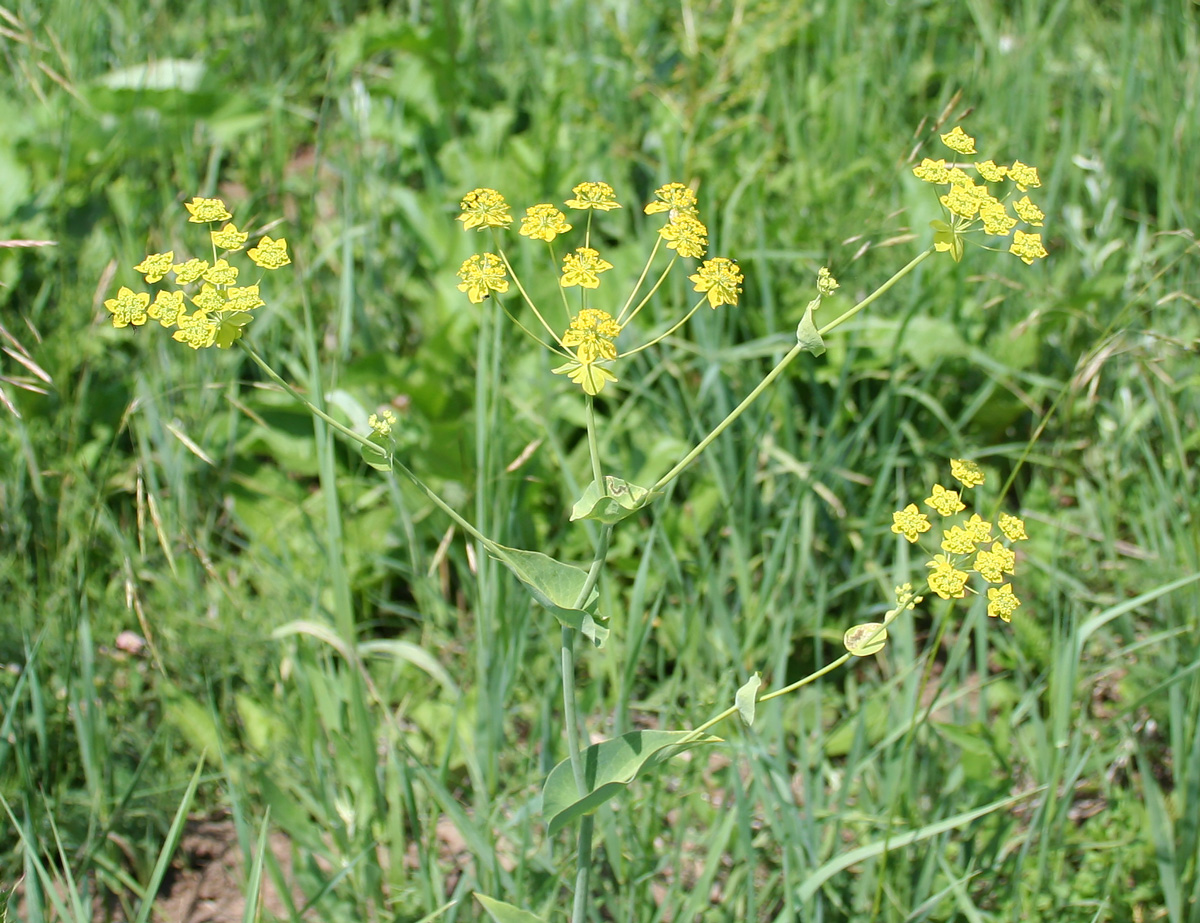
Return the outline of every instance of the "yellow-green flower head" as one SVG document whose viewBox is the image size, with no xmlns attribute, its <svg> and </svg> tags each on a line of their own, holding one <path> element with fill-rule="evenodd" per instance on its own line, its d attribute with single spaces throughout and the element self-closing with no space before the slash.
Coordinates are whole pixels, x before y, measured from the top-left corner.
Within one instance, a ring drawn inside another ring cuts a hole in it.
<svg viewBox="0 0 1200 923">
<path fill-rule="evenodd" d="M 259 284 L 247 286 L 227 288 L 224 293 L 227 300 L 226 308 L 231 311 L 250 311 L 265 304 L 260 295 Z"/>
<path fill-rule="evenodd" d="M 701 221 L 690 215 L 681 215 L 660 229 L 658 233 L 667 243 L 667 247 L 675 250 L 682 256 L 694 258 L 703 258 L 707 243 L 707 228 Z"/>
<path fill-rule="evenodd" d="M 694 291 L 706 294 L 711 308 L 715 309 L 722 304 L 736 305 L 744 278 L 736 263 L 728 258 L 719 257 L 704 261 L 697 272 L 688 278 L 694 283 Z"/>
<path fill-rule="evenodd" d="M 985 187 L 970 183 L 969 185 L 959 184 L 952 185 L 949 193 L 939 197 L 942 204 L 952 213 L 964 219 L 972 219 L 978 214 L 987 192 Z"/>
<path fill-rule="evenodd" d="M 660 187 L 654 192 L 655 200 L 644 206 L 644 213 L 648 215 L 664 212 L 671 212 L 671 220 L 683 215 L 695 215 L 696 211 L 697 199 L 695 193 L 690 187 L 678 182 L 671 182 Z"/>
<path fill-rule="evenodd" d="M 980 216 L 982 220 L 985 233 L 996 236 L 1007 236 L 1015 226 L 1017 221 L 1009 215 L 1003 204 L 994 200 L 980 207 Z"/>
<path fill-rule="evenodd" d="M 1015 553 L 999 542 L 993 542 L 990 550 L 982 551 L 976 556 L 975 569 L 991 583 L 1002 583 L 1002 573 L 1015 574 Z"/>
<path fill-rule="evenodd" d="M 992 183 L 1002 181 L 1007 174 L 1009 167 L 1002 165 L 997 165 L 991 159 L 986 161 L 976 162 L 975 167 L 977 171 L 986 182 Z"/>
<path fill-rule="evenodd" d="M 460 204 L 463 213 L 455 220 L 463 221 L 465 230 L 477 228 L 504 228 L 509 226 L 513 220 L 509 213 L 509 207 L 502 195 L 494 189 L 480 186 L 465 195 Z"/>
<path fill-rule="evenodd" d="M 203 260 L 192 258 L 181 264 L 173 265 L 177 283 L 183 285 L 189 284 L 198 280 L 209 267 L 209 263 Z"/>
<path fill-rule="evenodd" d="M 467 293 L 470 302 L 476 304 L 480 303 L 489 296 L 489 292 L 506 293 L 509 285 L 506 275 L 506 268 L 500 257 L 493 253 L 475 254 L 464 261 L 457 274 L 462 281 L 456 287 L 461 291 Z"/>
<path fill-rule="evenodd" d="M 248 238 L 248 233 L 239 231 L 235 225 L 227 224 L 219 230 L 210 232 L 210 236 L 215 247 L 222 250 L 239 250 Z"/>
<path fill-rule="evenodd" d="M 920 512 L 916 504 L 908 504 L 903 511 L 893 512 L 893 523 L 891 527 L 892 533 L 903 534 L 910 543 L 917 542 L 920 534 L 929 530 L 931 526 L 927 515 Z"/>
<path fill-rule="evenodd" d="M 965 505 L 961 502 L 958 492 L 946 489 L 941 484 L 935 484 L 932 489 L 931 496 L 924 501 L 926 505 L 934 509 L 942 516 L 948 516 L 965 509 Z"/>
<path fill-rule="evenodd" d="M 201 275 L 205 281 L 218 285 L 231 285 L 237 281 L 238 273 L 238 268 L 229 264 L 225 259 L 221 258 Z"/>
<path fill-rule="evenodd" d="M 595 289 L 599 284 L 598 273 L 613 269 L 613 264 L 601 259 L 595 249 L 585 247 L 576 249 L 574 253 L 563 257 L 563 271 L 560 283 L 562 287 L 580 286 L 584 288 Z"/>
<path fill-rule="evenodd" d="M 219 326 L 218 322 L 202 309 L 191 314 L 183 313 L 178 320 L 178 328 L 173 335 L 174 340 L 185 343 L 195 349 L 211 347 L 215 342 L 216 334 Z"/>
<path fill-rule="evenodd" d="M 576 356 L 581 361 L 590 361 L 598 359 L 612 360 L 617 358 L 617 351 L 613 341 L 621 330 L 620 325 L 606 312 L 597 309 L 585 308 L 574 317 L 562 339 L 562 345 L 566 347 L 577 347 Z"/>
<path fill-rule="evenodd" d="M 963 526 L 971 534 L 975 544 L 981 544 L 991 540 L 992 523 L 981 518 L 978 513 L 974 513 L 971 517 Z"/>
<path fill-rule="evenodd" d="M 1027 187 L 1041 187 L 1040 179 L 1037 169 L 1018 160 L 1008 167 L 1008 175 L 1022 192 L 1026 191 Z"/>
<path fill-rule="evenodd" d="M 820 267 L 818 274 L 817 288 L 820 295 L 826 297 L 831 296 L 839 286 L 839 284 L 826 267 Z"/>
<path fill-rule="evenodd" d="M 184 312 L 183 293 L 179 291 L 160 291 L 156 295 L 154 302 L 146 309 L 149 317 L 157 319 L 164 328 L 176 326 L 179 318 Z"/>
<path fill-rule="evenodd" d="M 1013 241 L 1010 247 L 1010 252 L 1017 256 L 1028 265 L 1033 263 L 1035 259 L 1044 258 L 1048 252 L 1043 248 L 1040 234 L 1028 234 L 1020 230 L 1016 230 L 1013 237 Z"/>
<path fill-rule="evenodd" d="M 150 296 L 146 293 L 137 293 L 126 287 L 121 287 L 116 298 L 107 299 L 104 303 L 106 308 L 113 316 L 112 320 L 114 328 L 122 328 L 129 325 L 140 326 L 146 323 L 148 317 L 147 308 L 150 302 Z"/>
<path fill-rule="evenodd" d="M 1005 585 L 999 588 L 993 587 L 988 589 L 988 596 L 989 602 L 986 613 L 991 617 L 998 617 L 1006 622 L 1010 622 L 1012 613 L 1020 606 L 1020 600 L 1013 594 L 1011 585 Z"/>
<path fill-rule="evenodd" d="M 974 534 L 969 530 L 961 526 L 956 525 L 943 532 L 943 540 L 940 546 L 942 550 L 954 555 L 966 555 L 973 554 L 977 548 Z"/>
<path fill-rule="evenodd" d="M 551 204 L 539 204 L 527 208 L 518 233 L 523 236 L 548 242 L 553 241 L 557 235 L 570 231 L 573 226 L 566 222 L 564 213 Z"/>
<path fill-rule="evenodd" d="M 937 185 L 949 183 L 949 170 L 944 159 L 933 160 L 929 158 L 924 158 L 920 165 L 912 169 L 915 176 L 925 182 Z"/>
<path fill-rule="evenodd" d="M 965 487 L 970 488 L 985 483 L 985 474 L 979 465 L 973 461 L 961 459 L 950 459 L 951 475 Z"/>
<path fill-rule="evenodd" d="M 1022 221 L 1032 226 L 1039 227 L 1043 225 L 1044 214 L 1026 195 L 1013 204 L 1013 208 Z"/>
<path fill-rule="evenodd" d="M 934 570 L 928 577 L 929 587 L 942 599 L 961 598 L 965 595 L 965 588 L 969 573 L 956 569 L 945 555 L 937 555 L 925 565 Z"/>
<path fill-rule="evenodd" d="M 190 203 L 185 203 L 185 207 L 190 214 L 189 223 L 206 223 L 216 221 L 225 221 L 233 217 L 227 209 L 224 202 L 218 198 L 208 198 L 194 197 Z"/>
<path fill-rule="evenodd" d="M 210 283 L 206 282 L 199 293 L 191 298 L 194 305 L 202 311 L 207 312 L 213 312 L 222 310 L 226 308 L 227 300 L 223 291 L 214 286 Z"/>
<path fill-rule="evenodd" d="M 275 240 L 268 236 L 263 236 L 257 246 L 248 250 L 247 254 L 254 263 L 261 268 L 272 270 L 292 263 L 287 251 L 287 242 L 283 237 Z"/>
<path fill-rule="evenodd" d="M 373 432 L 381 436 L 389 436 L 396 421 L 396 415 L 390 410 L 384 410 L 382 415 L 371 414 L 368 419 L 368 423 Z"/>
<path fill-rule="evenodd" d="M 564 202 L 569 207 L 579 209 L 593 209 L 605 211 L 622 207 L 615 199 L 615 193 L 612 187 L 604 182 L 585 182 L 573 187 L 572 191 L 575 197 Z"/>
<path fill-rule="evenodd" d="M 1002 533 L 1011 541 L 1020 541 L 1028 539 L 1025 529 L 1024 521 L 1015 515 L 1004 513 L 999 516 L 998 525 Z"/>
<path fill-rule="evenodd" d="M 951 132 L 940 135 L 942 142 L 950 149 L 961 154 L 976 154 L 975 139 L 965 134 L 960 125 L 956 126 Z"/>
<path fill-rule="evenodd" d="M 172 263 L 174 256 L 173 250 L 167 252 L 147 255 L 141 263 L 134 267 L 135 271 L 144 274 L 146 283 L 155 283 L 162 279 L 172 268 Z"/>
</svg>

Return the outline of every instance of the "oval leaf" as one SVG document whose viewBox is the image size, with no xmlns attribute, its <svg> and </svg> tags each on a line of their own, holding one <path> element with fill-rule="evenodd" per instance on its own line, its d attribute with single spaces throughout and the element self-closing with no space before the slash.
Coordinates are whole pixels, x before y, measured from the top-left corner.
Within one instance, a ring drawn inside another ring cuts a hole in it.
<svg viewBox="0 0 1200 923">
<path fill-rule="evenodd" d="M 591 519 L 610 524 L 621 521 L 648 504 L 654 495 L 647 489 L 613 476 L 605 476 L 605 488 L 602 493 L 594 480 L 589 484 L 578 501 L 572 506 L 571 521 L 582 519 Z"/>
<path fill-rule="evenodd" d="M 735 704 L 742 720 L 748 726 L 752 726 L 755 718 L 755 710 L 757 693 L 761 685 L 761 676 L 757 671 L 737 692 L 735 698 Z"/>
<path fill-rule="evenodd" d="M 853 627 L 845 632 L 843 642 L 847 651 L 856 656 L 863 657 L 872 655 L 879 652 L 885 646 L 888 635 L 886 630 L 880 622 L 868 622 Z"/>
<path fill-rule="evenodd" d="M 577 789 L 570 760 L 561 761 L 548 776 L 543 789 L 543 813 L 548 819 L 548 832 L 552 836 L 576 818 L 591 812 L 616 795 L 645 769 L 652 768 L 689 748 L 703 744 L 720 742 L 721 738 L 706 736 L 693 740 L 686 740 L 694 732 L 684 731 L 634 731 L 617 738 L 592 745 L 582 752 L 587 790 L 581 798 Z"/>
<path fill-rule="evenodd" d="M 598 623 L 592 609 L 599 595 L 597 590 L 593 588 L 583 608 L 576 608 L 575 603 L 587 579 L 587 572 L 580 568 L 560 562 L 542 553 L 527 551 L 489 543 L 488 551 L 527 586 L 537 601 L 552 612 L 562 624 L 580 631 L 597 648 L 602 647 L 609 633 L 608 629 Z"/>
<path fill-rule="evenodd" d="M 797 329 L 797 339 L 802 348 L 816 356 L 822 355 L 826 350 L 823 339 L 818 331 L 813 318 L 814 311 L 819 305 L 821 300 L 819 296 L 807 305 L 804 315 Z"/>
<path fill-rule="evenodd" d="M 474 896 L 495 923 L 544 923 L 543 919 L 530 912 L 523 910 L 505 902 L 489 897 L 478 892 L 473 892 Z"/>
</svg>

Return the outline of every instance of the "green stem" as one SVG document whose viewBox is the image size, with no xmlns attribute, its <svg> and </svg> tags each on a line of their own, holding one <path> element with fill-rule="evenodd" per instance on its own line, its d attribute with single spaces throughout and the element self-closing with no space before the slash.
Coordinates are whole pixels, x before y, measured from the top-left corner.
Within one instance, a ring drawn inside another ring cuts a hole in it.
<svg viewBox="0 0 1200 923">
<path fill-rule="evenodd" d="M 805 348 L 798 342 L 770 371 L 748 396 L 695 447 L 690 451 L 668 472 L 657 481 L 650 491 L 658 491 L 676 477 L 693 461 L 766 390 Z M 843 314 L 820 329 L 818 333 L 823 336 L 861 311 L 890 289 L 896 283 L 934 253 L 931 246 L 908 263 L 872 293 Z"/>
</svg>

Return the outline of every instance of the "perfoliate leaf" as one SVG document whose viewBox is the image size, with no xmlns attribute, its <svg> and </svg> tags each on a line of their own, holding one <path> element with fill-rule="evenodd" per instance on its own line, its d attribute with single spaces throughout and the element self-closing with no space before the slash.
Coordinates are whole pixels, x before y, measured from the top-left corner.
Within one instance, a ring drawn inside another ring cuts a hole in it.
<svg viewBox="0 0 1200 923">
<path fill-rule="evenodd" d="M 814 312 L 820 304 L 821 299 L 819 295 L 807 305 L 804 315 L 797 329 L 797 339 L 802 348 L 816 356 L 822 355 L 826 350 L 823 339 L 820 335 L 813 319 Z"/>
<path fill-rule="evenodd" d="M 390 445 L 387 439 L 374 431 L 368 438 L 372 446 L 360 445 L 360 455 L 365 463 L 376 470 L 387 471 L 391 469 L 390 458 Z"/>
<path fill-rule="evenodd" d="M 473 892 L 474 896 L 495 923 L 544 923 L 543 919 L 528 911 L 523 910 L 505 902 L 489 897 L 478 892 Z"/>
<path fill-rule="evenodd" d="M 757 671 L 743 686 L 738 689 L 735 698 L 735 704 L 744 723 L 748 726 L 752 726 L 755 718 L 755 709 L 758 691 L 761 685 L 761 676 Z"/>
<path fill-rule="evenodd" d="M 550 610 L 561 623 L 582 632 L 597 648 L 602 647 L 610 631 L 596 621 L 593 609 L 599 595 L 594 586 L 582 608 L 576 608 L 575 603 L 586 581 L 587 572 L 580 568 L 560 562 L 544 554 L 493 544 L 488 546 L 490 553 L 524 583 L 538 602 Z"/>
<path fill-rule="evenodd" d="M 861 657 L 869 656 L 879 652 L 885 646 L 888 636 L 887 631 L 880 622 L 868 622 L 853 627 L 845 632 L 843 641 L 845 647 L 851 654 Z"/>
<path fill-rule="evenodd" d="M 647 489 L 612 476 L 604 477 L 605 487 L 603 493 L 594 481 L 590 483 L 580 498 L 572 507 L 571 521 L 582 519 L 593 519 L 606 523 L 615 523 L 631 515 L 648 504 L 653 497 Z"/>
<path fill-rule="evenodd" d="M 553 768 L 544 785 L 542 810 L 548 821 L 548 831 L 551 836 L 578 817 L 592 812 L 618 793 L 644 770 L 652 768 L 689 748 L 703 744 L 720 742 L 720 738 L 708 736 L 682 743 L 693 732 L 683 731 L 636 731 L 587 747 L 582 754 L 587 791 L 581 796 L 577 788 L 570 760 L 565 760 Z"/>
</svg>

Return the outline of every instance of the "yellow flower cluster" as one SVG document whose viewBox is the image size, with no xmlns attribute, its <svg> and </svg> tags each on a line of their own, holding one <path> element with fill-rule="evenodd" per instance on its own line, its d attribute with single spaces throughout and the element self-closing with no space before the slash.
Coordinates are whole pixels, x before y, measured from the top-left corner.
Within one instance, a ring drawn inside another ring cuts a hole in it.
<svg viewBox="0 0 1200 923">
<path fill-rule="evenodd" d="M 147 255 L 134 269 L 142 274 L 147 284 L 156 284 L 172 273 L 176 285 L 184 287 L 200 284 L 199 291 L 189 295 L 182 289 L 157 291 L 152 302 L 150 294 L 121 286 L 116 297 L 104 301 L 115 327 L 140 326 L 153 318 L 166 328 L 175 328 L 173 338 L 196 349 L 215 346 L 226 349 L 242 336 L 243 329 L 253 318 L 252 311 L 264 305 L 258 283 L 238 286 L 240 269 L 218 253 L 230 254 L 241 250 L 249 235 L 230 222 L 222 226 L 209 232 L 212 249 L 212 261 L 192 258 L 176 263 L 174 250 Z M 255 246 L 246 251 L 246 255 L 259 269 L 272 270 L 290 264 L 286 240 L 263 236 Z M 221 199 L 196 197 L 185 205 L 191 223 L 229 222 L 232 216 Z M 196 310 L 188 311 L 185 298 Z"/>
<path fill-rule="evenodd" d="M 941 554 L 934 554 L 927 564 L 929 589 L 944 599 L 961 598 L 967 593 L 967 583 L 972 571 L 990 585 L 987 591 L 989 616 L 998 617 L 1007 622 L 1020 604 L 1005 576 L 1015 574 L 1016 556 L 1010 545 L 1028 538 L 1023 520 L 1011 514 L 1001 514 L 995 526 L 975 513 L 966 520 L 947 524 L 942 530 Z M 912 503 L 893 514 L 892 531 L 913 543 L 932 528 L 928 515 Z M 955 516 L 966 509 L 959 492 L 936 483 L 923 503 L 943 518 Z M 951 473 L 966 490 L 983 483 L 986 475 L 976 463 L 968 460 L 951 459 Z M 997 528 L 1003 538 L 993 538 L 993 528 Z"/>
<path fill-rule="evenodd" d="M 976 183 L 968 171 L 957 165 L 948 165 L 945 160 L 926 158 L 912 171 L 918 178 L 931 184 L 949 186 L 947 192 L 938 198 L 951 216 L 951 223 L 934 222 L 936 250 L 950 252 L 956 261 L 961 259 L 963 249 L 962 234 L 978 222 L 988 236 L 1013 237 L 1009 251 L 1028 264 L 1047 255 L 1040 234 L 1014 229 L 1019 221 L 1031 227 L 1042 227 L 1044 213 L 1026 196 L 1012 203 L 1014 218 L 1003 202 L 992 193 L 987 184 L 1010 180 L 1020 192 L 1041 185 L 1037 169 L 1018 160 L 1009 165 L 999 165 L 990 159 L 974 162 L 971 166 L 984 183 Z M 975 140 L 957 126 L 951 132 L 941 135 L 942 142 L 957 154 L 976 154 Z"/>
<path fill-rule="evenodd" d="M 541 315 L 517 279 L 517 289 L 533 309 L 539 321 L 569 361 L 553 371 L 567 375 L 590 394 L 597 394 L 607 382 L 618 380 L 606 367 L 596 364 L 621 358 L 613 340 L 646 302 L 644 298 L 635 308 L 632 294 L 618 317 L 587 306 L 588 292 L 600 288 L 602 274 L 614 268 L 590 243 L 591 217 L 589 213 L 584 244 L 561 257 L 560 289 L 581 288 L 582 305 L 561 336 Z M 708 242 L 708 230 L 698 216 L 696 194 L 690 187 L 678 182 L 661 185 L 643 211 L 647 215 L 665 213 L 668 222 L 658 230 L 660 242 L 678 255 L 703 261 L 691 277 L 696 292 L 703 294 L 711 308 L 737 304 L 744 278 L 735 262 L 727 258 L 704 259 Z M 458 288 L 473 303 L 480 303 L 492 293 L 508 293 L 512 266 L 498 242 L 494 252 L 476 254 L 461 263 Z M 458 219 L 467 230 L 502 230 L 513 224 L 508 203 L 497 190 L 480 187 L 463 196 Z M 560 208 L 548 202 L 527 207 L 517 232 L 522 236 L 550 244 L 574 228 Z M 575 186 L 565 204 L 568 208 L 590 212 L 605 212 L 622 208 L 611 185 L 603 182 L 584 182 Z"/>
</svg>

